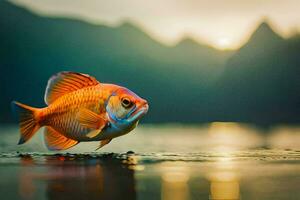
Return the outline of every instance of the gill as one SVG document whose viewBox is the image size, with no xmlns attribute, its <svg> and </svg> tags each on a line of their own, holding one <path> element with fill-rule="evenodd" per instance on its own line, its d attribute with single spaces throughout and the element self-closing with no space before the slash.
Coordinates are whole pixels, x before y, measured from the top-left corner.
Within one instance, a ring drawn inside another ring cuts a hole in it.
<svg viewBox="0 0 300 200">
<path fill-rule="evenodd" d="M 108 118 L 110 122 L 109 126 L 111 126 L 116 129 L 118 130 L 122 130 L 124 127 L 122 126 L 131 125 L 129 124 L 137 119 L 137 116 L 132 117 L 134 118 L 129 119 L 130 115 L 134 112 L 135 112 L 137 108 L 136 105 L 133 106 L 130 111 L 126 114 L 124 118 L 118 118 L 113 112 L 108 105 L 108 103 L 110 99 L 112 96 L 116 96 L 116 94 L 114 91 L 107 99 L 105 102 L 105 107 L 108 117 Z"/>
</svg>

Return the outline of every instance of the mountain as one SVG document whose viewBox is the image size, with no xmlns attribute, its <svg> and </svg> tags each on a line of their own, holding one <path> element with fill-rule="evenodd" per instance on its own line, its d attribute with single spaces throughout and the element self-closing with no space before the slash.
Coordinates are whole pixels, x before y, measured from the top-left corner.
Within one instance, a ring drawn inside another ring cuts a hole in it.
<svg viewBox="0 0 300 200">
<path fill-rule="evenodd" d="M 277 123 L 300 122 L 300 116 L 300 58 L 298 53 L 300 49 L 300 38 L 296 38 L 284 39 L 275 32 L 267 22 L 262 22 L 252 35 L 247 43 L 242 47 L 228 60 L 222 77 L 218 82 L 218 86 L 215 88 L 218 93 L 218 97 L 224 100 L 218 105 L 218 109 L 222 109 L 221 119 L 225 117 L 230 121 L 242 121 L 259 122 L 263 124 Z"/>
<path fill-rule="evenodd" d="M 218 74 L 230 54 L 226 52 L 220 52 L 208 46 L 195 44 L 190 48 L 185 45 L 178 45 L 174 47 L 165 46 L 157 42 L 130 22 L 124 23 L 117 27 L 110 27 L 102 25 L 95 25 L 80 21 L 71 19 L 42 17 L 5 1 L 0 1 L 0 38 L 2 42 L 0 47 L 1 85 L 2 96 L 1 101 L 1 122 L 11 122 L 9 103 L 14 99 L 31 105 L 44 106 L 43 97 L 48 78 L 57 72 L 67 70 L 88 73 L 96 77 L 102 82 L 109 82 L 126 86 L 149 100 L 151 109 L 146 120 L 150 122 L 189 121 L 190 111 L 185 106 L 190 103 L 190 99 L 203 96 L 206 88 Z M 173 96 L 177 98 L 172 103 L 169 98 Z M 198 107 L 198 102 L 194 101 L 191 105 Z M 195 110 L 192 115 L 197 115 Z M 199 121 L 196 117 L 194 121 Z"/>
<path fill-rule="evenodd" d="M 153 39 L 139 28 L 130 22 L 126 22 L 116 27 L 90 24 L 79 20 L 60 18 L 43 17 L 5 1 L 0 1 L 0 66 L 1 70 L 0 79 L 0 122 L 13 122 L 9 105 L 12 100 L 17 100 L 33 106 L 44 106 L 43 97 L 48 78 L 59 71 L 74 71 L 87 73 L 93 75 L 101 82 L 116 83 L 129 88 L 148 100 L 150 104 L 150 111 L 143 121 L 150 123 L 176 122 L 189 123 L 220 121 L 238 121 L 266 125 L 277 123 L 300 123 L 300 77 L 300 37 L 296 36 L 286 39 L 277 34 L 268 21 L 263 21 L 252 34 L 246 44 L 236 51 L 220 51 L 189 38 L 185 38 L 173 47 L 166 46 Z"/>
</svg>

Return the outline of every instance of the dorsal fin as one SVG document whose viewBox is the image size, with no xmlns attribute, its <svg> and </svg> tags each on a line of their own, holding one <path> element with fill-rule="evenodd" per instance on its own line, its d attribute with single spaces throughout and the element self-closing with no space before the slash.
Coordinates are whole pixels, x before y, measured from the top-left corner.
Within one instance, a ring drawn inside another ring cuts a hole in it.
<svg viewBox="0 0 300 200">
<path fill-rule="evenodd" d="M 55 101 L 58 98 L 68 93 L 81 89 L 85 87 L 94 86 L 100 84 L 95 78 L 86 74 L 79 73 L 73 72 L 60 72 L 49 79 L 46 90 L 44 99 L 46 104 L 49 105 Z"/>
</svg>

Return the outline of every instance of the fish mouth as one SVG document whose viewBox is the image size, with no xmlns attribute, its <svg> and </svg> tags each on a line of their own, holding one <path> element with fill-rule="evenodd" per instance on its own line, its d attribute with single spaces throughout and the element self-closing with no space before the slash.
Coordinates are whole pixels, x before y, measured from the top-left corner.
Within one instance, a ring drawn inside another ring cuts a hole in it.
<svg viewBox="0 0 300 200">
<path fill-rule="evenodd" d="M 143 104 L 137 107 L 136 108 L 131 114 L 130 117 L 139 117 L 144 115 L 148 112 L 149 108 L 149 106 L 146 102 L 145 104 Z"/>
</svg>

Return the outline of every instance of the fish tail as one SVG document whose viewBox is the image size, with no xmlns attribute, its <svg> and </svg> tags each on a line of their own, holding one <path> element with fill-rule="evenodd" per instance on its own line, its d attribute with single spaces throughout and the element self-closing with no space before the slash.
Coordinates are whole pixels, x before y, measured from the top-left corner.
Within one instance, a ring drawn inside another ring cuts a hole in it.
<svg viewBox="0 0 300 200">
<path fill-rule="evenodd" d="M 40 116 L 39 113 L 40 109 L 38 108 L 34 108 L 18 102 L 14 101 L 13 100 L 12 105 L 13 111 L 17 114 L 18 118 L 21 135 L 18 143 L 19 145 L 24 143 L 28 141 L 37 131 L 41 126 L 40 127 L 39 120 Z"/>
</svg>

